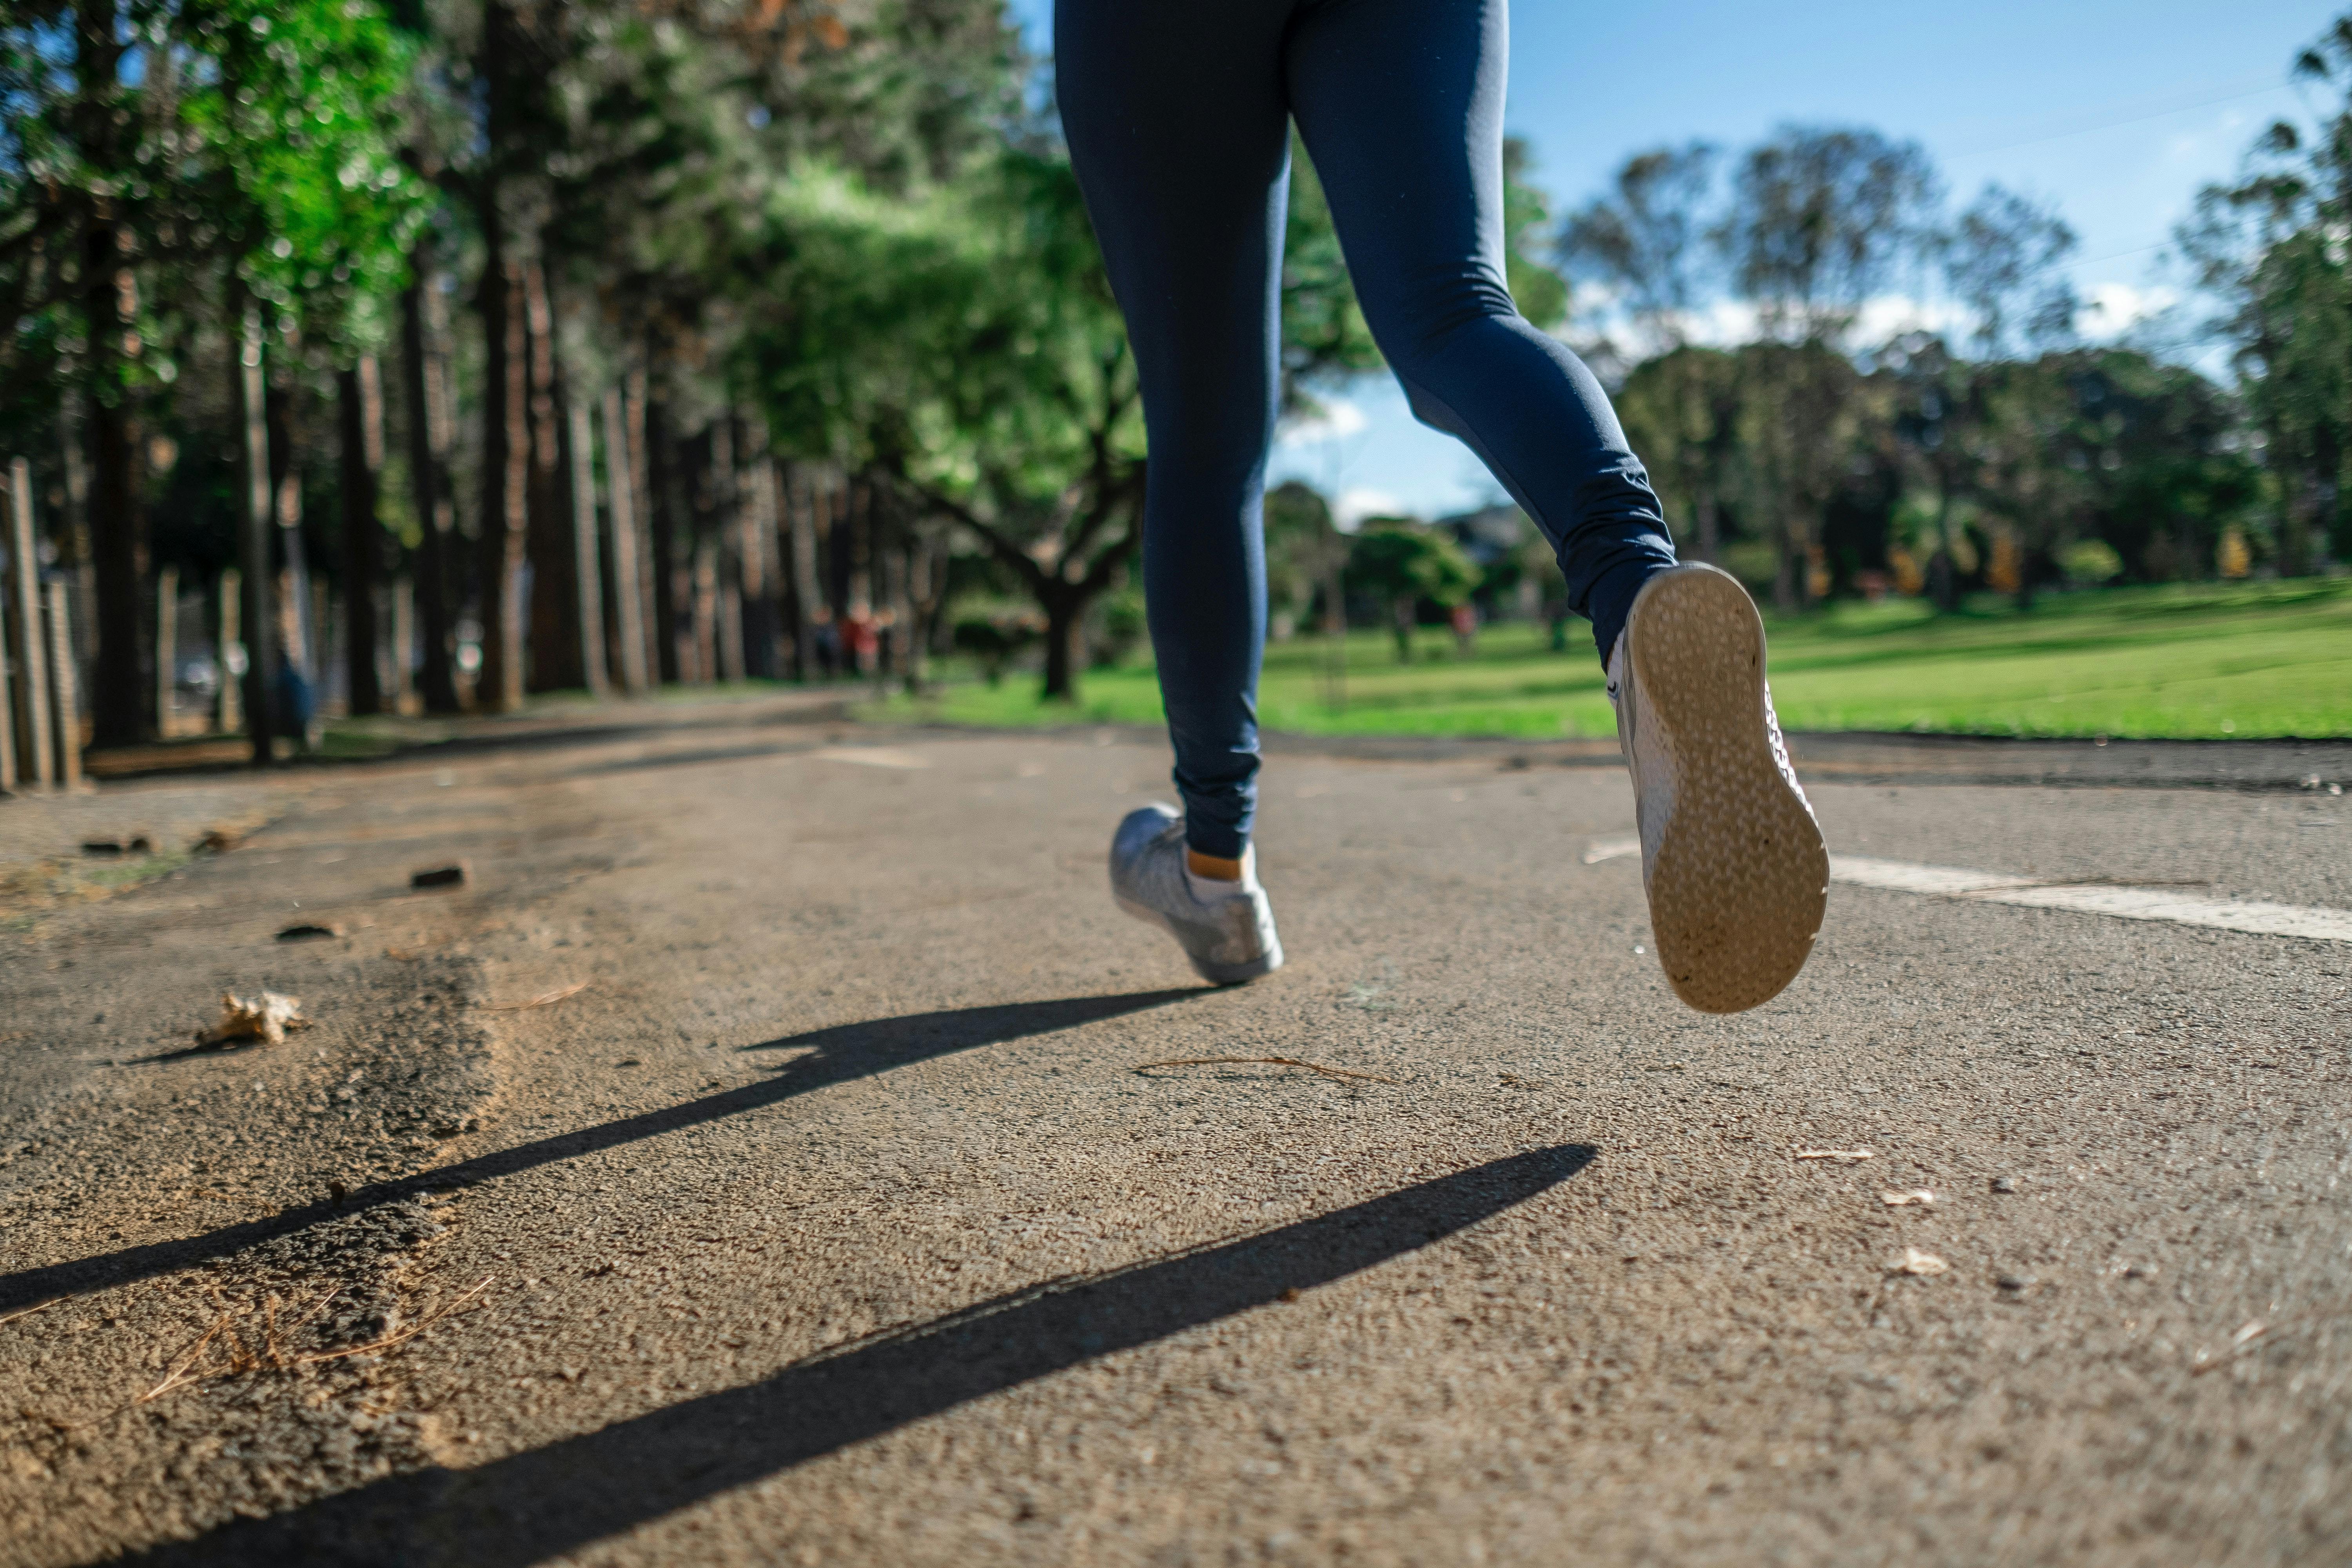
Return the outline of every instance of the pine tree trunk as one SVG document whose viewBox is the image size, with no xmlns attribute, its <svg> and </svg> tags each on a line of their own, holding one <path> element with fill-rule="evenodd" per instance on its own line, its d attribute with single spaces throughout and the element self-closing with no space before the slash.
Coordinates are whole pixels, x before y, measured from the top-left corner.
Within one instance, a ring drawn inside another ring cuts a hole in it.
<svg viewBox="0 0 2352 1568">
<path fill-rule="evenodd" d="M 384 710 L 376 657 L 381 638 L 376 603 L 383 538 L 378 513 L 378 486 L 383 454 L 381 387 L 375 357 L 368 355 L 338 374 L 343 591 L 346 604 L 348 711 L 354 715 L 375 715 Z"/>
<path fill-rule="evenodd" d="M 483 629 L 476 706 L 492 711 L 519 710 L 523 700 L 525 656 L 521 594 L 528 521 L 527 500 L 530 463 L 525 322 L 520 305 L 520 268 L 504 258 L 495 207 L 486 205 L 484 216 L 486 258 L 478 300 L 485 339 L 483 498 L 478 561 L 480 615 Z"/>
<path fill-rule="evenodd" d="M 446 465 L 447 410 L 436 356 L 439 296 L 424 281 L 436 277 L 427 252 L 420 246 L 412 258 L 412 281 L 402 292 L 403 374 L 412 500 L 421 529 L 415 583 L 422 646 L 420 678 L 422 704 L 427 714 L 450 714 L 458 710 L 453 661 L 454 628 L 450 607 L 449 547 L 454 521 Z"/>
<path fill-rule="evenodd" d="M 243 696 L 244 717 L 254 765 L 267 767 L 274 762 L 274 704 L 275 646 L 270 631 L 273 562 L 263 339 L 258 313 L 238 296 L 230 319 L 242 321 L 241 342 L 233 346 L 232 403 L 240 434 L 238 477 L 243 503 L 240 522 L 240 622 L 246 658 Z"/>
<path fill-rule="evenodd" d="M 150 687 L 144 674 L 145 618 L 142 607 L 146 553 L 137 500 L 137 443 L 129 388 L 122 384 L 127 348 L 134 342 L 131 276 L 121 251 L 124 236 L 114 223 L 100 219 L 89 225 L 83 259 L 89 342 L 85 424 L 95 478 L 89 501 L 89 522 L 96 585 L 97 656 L 93 682 L 94 743 L 100 747 L 134 744 L 146 737 Z"/>
<path fill-rule="evenodd" d="M 654 585 L 654 630 L 657 679 L 663 685 L 680 682 L 686 661 L 681 658 L 681 636 L 687 617 L 679 613 L 690 588 L 690 568 L 681 556 L 676 479 L 677 458 L 667 405 L 662 400 L 646 399 L 644 442 L 646 451 L 650 551 Z"/>
<path fill-rule="evenodd" d="M 528 422 L 530 447 L 527 541 L 530 567 L 530 690 L 580 689 L 587 684 L 582 659 L 576 558 L 559 410 L 559 374 L 552 312 L 542 265 L 534 259 L 522 268 L 522 295 L 528 346 Z"/>
<path fill-rule="evenodd" d="M 637 490 L 623 392 L 616 387 L 604 393 L 603 408 L 614 596 L 614 643 L 619 681 L 628 696 L 642 696 L 648 685 L 645 614 L 646 596 L 641 559 L 641 532 L 636 511 Z"/>
<path fill-rule="evenodd" d="M 794 476 L 798 482 L 790 487 L 790 537 L 788 553 L 791 575 L 791 602 L 793 618 L 793 678 L 804 683 L 815 678 L 817 660 L 815 613 L 824 601 L 818 574 L 817 530 L 818 482 L 804 468 Z"/>
</svg>

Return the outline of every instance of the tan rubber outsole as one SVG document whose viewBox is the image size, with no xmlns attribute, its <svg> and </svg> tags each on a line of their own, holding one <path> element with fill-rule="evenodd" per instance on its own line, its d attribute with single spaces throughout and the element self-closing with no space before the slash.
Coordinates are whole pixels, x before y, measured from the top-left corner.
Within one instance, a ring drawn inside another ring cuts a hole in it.
<svg viewBox="0 0 2352 1568">
<path fill-rule="evenodd" d="M 1653 931 L 1660 962 L 1677 996 L 1700 1012 L 1730 1013 L 1755 1007 L 1780 992 L 1800 972 L 1820 931 L 1826 903 L 1828 860 L 1818 824 L 1775 763 L 1765 723 L 1765 639 L 1759 616 L 1737 580 L 1717 571 L 1688 571 L 1654 578 L 1630 611 L 1625 646 L 1636 683 L 1677 771 L 1675 805 L 1648 878 Z"/>
</svg>

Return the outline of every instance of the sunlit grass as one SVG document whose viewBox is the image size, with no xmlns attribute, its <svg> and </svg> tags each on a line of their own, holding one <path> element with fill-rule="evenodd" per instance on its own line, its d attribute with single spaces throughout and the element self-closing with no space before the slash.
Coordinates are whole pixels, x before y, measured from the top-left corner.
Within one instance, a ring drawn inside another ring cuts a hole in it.
<svg viewBox="0 0 2352 1568">
<path fill-rule="evenodd" d="M 1945 617 L 1917 601 L 1839 605 L 1819 616 L 1770 617 L 1772 688 L 1784 725 L 1798 731 L 1899 731 L 2006 735 L 2192 738 L 2352 735 L 2352 581 L 2339 580 L 2122 589 L 2045 597 L 2028 613 L 1989 599 Z M 1588 630 L 1579 622 L 1565 653 L 1551 653 L 1545 627 L 1512 623 L 1484 629 L 1472 658 L 1458 658 L 1450 634 L 1424 629 L 1411 663 L 1399 665 L 1386 633 L 1355 632 L 1340 649 L 1310 637 L 1270 646 L 1259 702 L 1264 727 L 1307 733 L 1476 735 L 1540 738 L 1613 735 L 1613 720 Z M 1087 671 L 1076 704 L 1040 702 L 1034 674 L 1011 673 L 999 687 L 958 680 L 921 701 L 898 698 L 866 710 L 877 717 L 1012 726 L 1160 721 L 1157 679 L 1145 658 L 1122 668 Z"/>
</svg>

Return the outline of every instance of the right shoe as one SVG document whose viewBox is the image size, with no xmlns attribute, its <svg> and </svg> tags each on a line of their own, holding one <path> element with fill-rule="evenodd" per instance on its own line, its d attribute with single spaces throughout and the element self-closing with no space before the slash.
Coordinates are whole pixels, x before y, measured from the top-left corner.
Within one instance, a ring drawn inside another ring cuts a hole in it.
<svg viewBox="0 0 2352 1568">
<path fill-rule="evenodd" d="M 1633 780 L 1654 947 L 1671 985 L 1682 1001 L 1701 1012 L 1732 1013 L 1758 1006 L 1780 992 L 1800 973 L 1822 923 L 1829 863 L 1819 826 L 1790 763 L 1767 686 L 1765 637 L 1759 615 L 1738 581 L 1714 567 L 1683 564 L 1651 578 L 1635 599 L 1609 666 L 1609 692 L 1617 710 L 1621 744 Z"/>
<path fill-rule="evenodd" d="M 1255 875 L 1254 849 L 1244 852 L 1242 879 L 1231 885 L 1192 876 L 1188 871 L 1182 816 L 1172 807 L 1155 803 L 1129 813 L 1116 830 L 1109 855 L 1110 889 L 1121 910 L 1173 934 L 1201 976 L 1219 985 L 1241 984 L 1279 969 L 1283 955 L 1266 896 Z"/>
</svg>

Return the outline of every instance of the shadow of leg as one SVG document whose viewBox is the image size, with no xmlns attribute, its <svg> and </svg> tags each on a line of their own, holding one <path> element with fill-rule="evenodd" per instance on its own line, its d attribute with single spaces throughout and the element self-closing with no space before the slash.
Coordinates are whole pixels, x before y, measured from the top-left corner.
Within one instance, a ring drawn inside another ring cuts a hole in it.
<svg viewBox="0 0 2352 1568">
<path fill-rule="evenodd" d="M 1313 1219 L 1114 1272 L 1034 1288 L 795 1364 L 763 1382 L 695 1399 L 465 1471 L 438 1470 L 394 1478 L 264 1521 L 234 1524 L 194 1542 L 161 1546 L 132 1561 L 163 1563 L 442 1563 L 510 1568 L 576 1549 L 705 1499 L 1003 1390 L 1255 1308 L 1378 1265 L 1494 1215 L 1577 1173 L 1595 1156 L 1589 1146 L 1544 1148 L 1427 1182 Z"/>
</svg>

